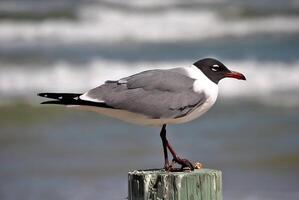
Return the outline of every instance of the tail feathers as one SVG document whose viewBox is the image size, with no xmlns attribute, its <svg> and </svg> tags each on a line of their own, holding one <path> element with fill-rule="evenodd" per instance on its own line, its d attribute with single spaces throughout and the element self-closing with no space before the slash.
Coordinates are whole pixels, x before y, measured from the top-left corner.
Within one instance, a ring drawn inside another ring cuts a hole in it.
<svg viewBox="0 0 299 200">
<path fill-rule="evenodd" d="M 102 102 L 95 102 L 83 100 L 82 101 L 79 97 L 83 94 L 65 93 L 39 93 L 38 96 L 44 97 L 52 99 L 56 99 L 54 100 L 47 101 L 40 103 L 43 104 L 49 104 L 68 105 L 79 105 L 92 106 L 108 108 L 114 108 Z"/>
</svg>

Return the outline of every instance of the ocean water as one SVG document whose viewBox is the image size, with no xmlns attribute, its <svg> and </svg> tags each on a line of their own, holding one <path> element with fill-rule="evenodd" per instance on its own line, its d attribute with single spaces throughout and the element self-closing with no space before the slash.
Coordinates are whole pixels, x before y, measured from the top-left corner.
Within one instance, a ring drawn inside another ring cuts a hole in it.
<svg viewBox="0 0 299 200">
<path fill-rule="evenodd" d="M 43 106 L 38 104 L 43 100 L 35 95 L 39 92 L 84 92 L 108 80 L 114 80 L 146 69 L 179 67 L 189 65 L 202 57 L 216 57 L 231 69 L 244 73 L 248 81 L 224 80 L 219 83 L 220 93 L 215 106 L 201 118 L 187 124 L 168 126 L 169 138 L 180 154 L 194 161 L 201 161 L 205 167 L 223 170 L 224 199 L 237 200 L 262 200 L 299 199 L 299 78 L 299 2 L 295 0 L 279 1 L 268 0 L 258 1 L 215 0 L 181 1 L 174 0 L 160 1 L 140 1 L 92 0 L 88 1 L 70 0 L 35 1 L 30 0 L 0 1 L 0 200 L 27 200 L 44 199 L 48 200 L 101 199 L 127 199 L 127 171 L 134 169 L 162 167 L 163 163 L 161 144 L 158 127 L 144 127 L 132 125 L 92 113 L 76 111 L 58 106 Z"/>
</svg>

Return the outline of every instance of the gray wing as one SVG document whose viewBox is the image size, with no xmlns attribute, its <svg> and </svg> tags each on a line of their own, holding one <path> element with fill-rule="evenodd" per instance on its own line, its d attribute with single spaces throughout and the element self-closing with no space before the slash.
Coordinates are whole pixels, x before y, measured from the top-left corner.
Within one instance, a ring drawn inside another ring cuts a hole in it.
<svg viewBox="0 0 299 200">
<path fill-rule="evenodd" d="M 115 81 L 108 81 L 104 84 L 87 92 L 85 95 L 93 99 L 103 101 L 108 105 L 114 108 L 126 110 L 145 115 L 151 118 L 176 118 L 181 117 L 192 111 L 192 110 L 205 101 L 205 95 L 197 93 L 192 90 L 194 79 L 190 78 L 179 71 L 179 69 L 173 70 L 152 70 L 146 71 Z"/>
</svg>

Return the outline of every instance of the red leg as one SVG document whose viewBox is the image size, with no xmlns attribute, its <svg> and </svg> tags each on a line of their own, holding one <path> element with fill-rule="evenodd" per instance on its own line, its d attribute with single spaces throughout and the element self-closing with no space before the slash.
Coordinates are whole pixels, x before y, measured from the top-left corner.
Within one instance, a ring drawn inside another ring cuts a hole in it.
<svg viewBox="0 0 299 200">
<path fill-rule="evenodd" d="M 169 165 L 167 151 L 167 147 L 171 153 L 173 157 L 173 162 L 175 162 L 181 165 L 181 169 L 179 170 L 183 170 L 184 168 L 188 168 L 192 170 L 194 170 L 194 166 L 193 165 L 189 160 L 185 159 L 181 159 L 177 154 L 172 146 L 168 141 L 166 137 L 166 124 L 164 124 L 161 131 L 160 135 L 162 140 L 164 153 L 165 163 L 164 168 L 172 171 L 179 171 L 172 168 L 172 165 Z"/>
<path fill-rule="evenodd" d="M 160 134 L 161 139 L 162 141 L 164 156 L 164 169 L 168 171 L 170 168 L 170 166 L 168 158 L 167 146 L 166 131 L 166 125 L 165 123 L 162 127 Z"/>
</svg>

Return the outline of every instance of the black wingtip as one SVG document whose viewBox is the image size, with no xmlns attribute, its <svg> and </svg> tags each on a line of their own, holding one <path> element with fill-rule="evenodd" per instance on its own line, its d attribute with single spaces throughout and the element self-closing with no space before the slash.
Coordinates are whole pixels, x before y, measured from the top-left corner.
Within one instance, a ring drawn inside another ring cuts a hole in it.
<svg viewBox="0 0 299 200">
<path fill-rule="evenodd" d="M 45 101 L 40 103 L 41 104 L 53 104 L 57 102 L 60 102 L 58 101 Z"/>
<path fill-rule="evenodd" d="M 82 100 L 78 97 L 83 94 L 71 93 L 39 93 L 36 95 L 43 97 L 51 99 L 53 99 L 55 100 L 45 101 L 40 104 L 49 104 L 68 105 L 81 105 L 92 106 L 108 108 L 114 108 L 104 103 L 100 103 L 96 102 Z"/>
<path fill-rule="evenodd" d="M 38 93 L 37 96 L 48 98 L 54 98 L 58 95 L 55 93 Z"/>
<path fill-rule="evenodd" d="M 37 96 L 43 97 L 47 97 L 47 94 L 45 93 L 38 93 Z"/>
<path fill-rule="evenodd" d="M 83 94 L 73 93 L 38 93 L 37 95 L 42 97 L 54 99 L 60 99 L 58 100 L 65 99 L 72 99 L 80 96 L 81 95 Z"/>
<path fill-rule="evenodd" d="M 42 102 L 39 104 L 54 104 L 65 105 L 65 103 L 60 101 L 52 100 L 53 101 L 48 101 Z"/>
</svg>

